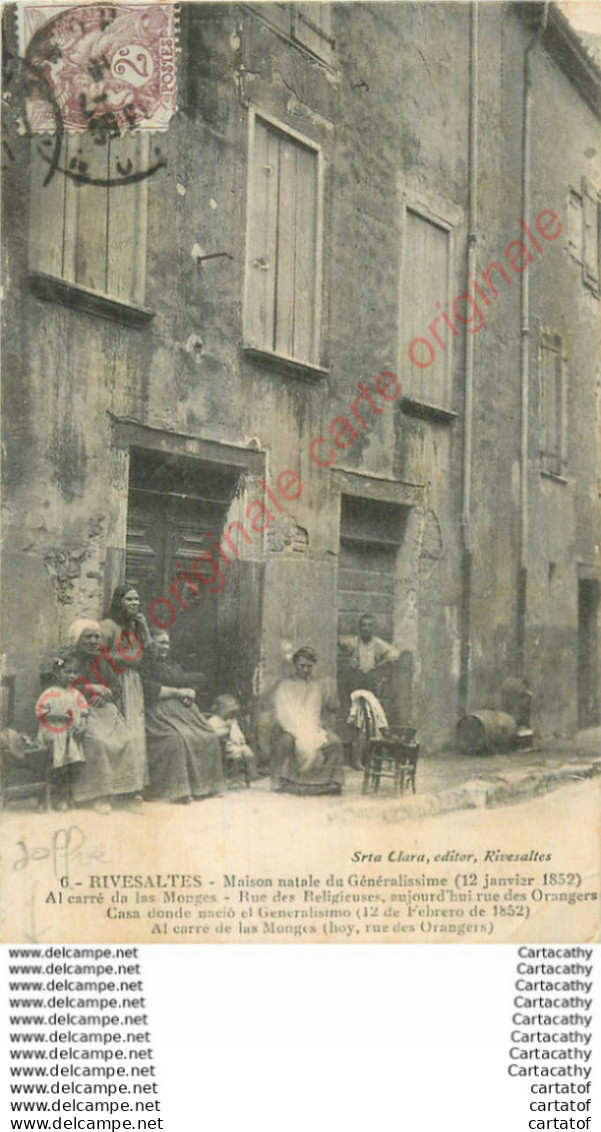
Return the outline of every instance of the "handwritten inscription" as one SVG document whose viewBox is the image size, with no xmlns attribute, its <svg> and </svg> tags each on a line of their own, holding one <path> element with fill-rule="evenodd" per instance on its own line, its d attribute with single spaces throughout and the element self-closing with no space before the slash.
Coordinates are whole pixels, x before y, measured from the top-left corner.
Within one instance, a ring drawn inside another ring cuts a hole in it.
<svg viewBox="0 0 601 1132">
<path fill-rule="evenodd" d="M 88 866 L 94 862 L 106 862 L 106 857 L 103 850 L 97 847 L 88 849 L 86 835 L 80 827 L 73 825 L 69 827 L 57 829 L 52 835 L 49 843 L 42 845 L 32 845 L 23 840 L 17 841 L 17 852 L 12 864 L 13 871 L 20 872 L 42 861 L 50 861 L 55 879 L 58 883 L 66 887 L 70 884 L 73 865 Z"/>
</svg>

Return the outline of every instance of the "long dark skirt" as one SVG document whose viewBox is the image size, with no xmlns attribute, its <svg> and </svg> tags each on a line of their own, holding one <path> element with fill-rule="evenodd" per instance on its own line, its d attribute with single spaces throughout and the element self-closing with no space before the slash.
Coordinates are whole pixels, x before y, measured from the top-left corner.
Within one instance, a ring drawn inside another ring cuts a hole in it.
<svg viewBox="0 0 601 1132">
<path fill-rule="evenodd" d="M 131 734 L 131 746 L 136 772 L 136 784 L 134 788 L 136 793 L 142 793 L 148 782 L 147 757 L 146 750 L 144 697 L 141 678 L 139 672 L 132 668 L 126 669 L 122 679 L 124 717 Z"/>
<path fill-rule="evenodd" d="M 195 704 L 187 706 L 175 697 L 158 702 L 146 711 L 146 731 L 150 797 L 174 802 L 188 796 L 198 799 L 223 792 L 225 788 L 220 745 L 219 739 L 204 720 Z"/>
<path fill-rule="evenodd" d="M 116 705 L 110 702 L 101 702 L 90 705 L 88 721 L 81 741 L 85 762 L 74 764 L 72 768 L 72 794 L 74 802 L 87 802 L 132 793 L 138 789 L 139 775 L 131 734 Z"/>
<path fill-rule="evenodd" d="M 294 737 L 285 731 L 276 723 L 273 730 L 271 743 L 272 765 L 272 786 L 275 791 L 304 795 L 341 794 L 344 779 L 342 743 L 336 734 L 327 730 L 327 741 L 308 768 L 301 769 L 296 754 Z"/>
</svg>

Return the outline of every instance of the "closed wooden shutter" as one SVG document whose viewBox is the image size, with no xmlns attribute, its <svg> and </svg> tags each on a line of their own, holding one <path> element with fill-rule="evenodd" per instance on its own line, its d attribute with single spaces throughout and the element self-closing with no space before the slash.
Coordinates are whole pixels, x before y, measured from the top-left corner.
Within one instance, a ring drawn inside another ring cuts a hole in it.
<svg viewBox="0 0 601 1132">
<path fill-rule="evenodd" d="M 586 177 L 582 179 L 583 233 L 583 278 L 585 283 L 597 291 L 599 287 L 599 237 L 598 204 L 597 194 Z"/>
<path fill-rule="evenodd" d="M 326 62 L 332 62 L 334 43 L 332 36 L 331 17 L 331 7 L 328 3 L 314 2 L 307 3 L 295 3 L 292 7 L 294 22 L 294 36 L 296 40 Z"/>
<path fill-rule="evenodd" d="M 246 344 L 312 363 L 317 361 L 316 325 L 318 165 L 317 152 L 256 118 L 251 158 L 250 194 L 248 208 L 249 252 L 246 307 Z"/>
<path fill-rule="evenodd" d="M 565 433 L 566 395 L 564 387 L 564 374 L 561 350 L 561 339 L 557 336 L 546 336 L 542 341 L 540 358 L 541 372 L 541 456 L 543 470 L 555 475 L 562 474 L 565 464 Z"/>
<path fill-rule="evenodd" d="M 568 196 L 567 217 L 567 226 L 568 246 L 570 253 L 580 265 L 583 261 L 583 220 L 582 199 L 575 191 L 570 191 Z"/>
<path fill-rule="evenodd" d="M 119 184 L 117 161 L 121 170 L 147 168 L 150 141 L 148 134 L 140 133 L 110 140 L 104 145 L 97 144 L 91 135 L 69 135 L 63 143 L 60 165 L 93 180 L 117 180 L 110 186 L 79 182 L 59 171 L 44 185 L 49 166 L 40 155 L 37 142 L 32 142 L 30 263 L 31 270 L 40 271 L 122 301 L 144 304 L 148 179 L 131 184 Z"/>
<path fill-rule="evenodd" d="M 248 344 L 260 348 L 275 350 L 275 302 L 279 163 L 279 148 L 277 135 L 258 119 L 255 122 L 251 158 L 251 171 L 248 208 L 249 246 L 249 260 L 247 288 L 246 331 Z"/>
<path fill-rule="evenodd" d="M 303 360 L 314 361 L 314 351 L 316 220 L 317 188 L 316 179 L 317 165 L 315 153 L 299 145 L 280 139 L 280 149 L 277 239 L 278 243 L 276 296 L 276 324 L 275 351 Z"/>
<path fill-rule="evenodd" d="M 414 400 L 450 410 L 450 392 L 447 388 L 447 369 L 446 352 L 450 347 L 452 332 L 440 317 L 441 310 L 445 310 L 448 290 L 449 248 L 449 232 L 415 211 L 407 209 L 404 230 L 403 266 L 402 323 L 403 340 L 402 355 L 407 360 L 410 345 L 415 338 L 426 338 L 434 351 L 434 360 L 427 366 L 432 354 L 424 343 L 415 343 L 414 356 L 427 367 L 422 369 L 409 360 L 406 364 L 406 392 Z M 427 327 L 439 316 L 437 330 L 446 347 L 444 351 Z"/>
</svg>

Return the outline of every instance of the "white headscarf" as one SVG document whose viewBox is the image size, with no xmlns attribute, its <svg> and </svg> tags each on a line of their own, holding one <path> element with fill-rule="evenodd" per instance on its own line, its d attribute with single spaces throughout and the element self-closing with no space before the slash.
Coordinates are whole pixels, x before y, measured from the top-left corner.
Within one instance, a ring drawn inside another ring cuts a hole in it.
<svg viewBox="0 0 601 1132">
<path fill-rule="evenodd" d="M 68 644 L 72 647 L 76 646 L 83 632 L 90 629 L 100 633 L 100 624 L 92 619 L 75 619 L 69 628 L 67 636 Z"/>
</svg>

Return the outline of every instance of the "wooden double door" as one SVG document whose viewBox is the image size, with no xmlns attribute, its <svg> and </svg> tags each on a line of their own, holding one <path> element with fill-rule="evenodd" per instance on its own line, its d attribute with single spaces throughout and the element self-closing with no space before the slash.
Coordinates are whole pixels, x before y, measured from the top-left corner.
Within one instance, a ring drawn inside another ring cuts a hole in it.
<svg viewBox="0 0 601 1132">
<path fill-rule="evenodd" d="M 227 564 L 216 551 L 237 484 L 237 474 L 192 469 L 147 458 L 133 463 L 129 497 L 126 554 L 126 578 L 139 589 L 142 607 L 152 626 L 166 626 L 171 636 L 171 654 L 188 675 L 198 694 L 199 706 L 208 711 L 216 695 L 229 691 L 248 703 L 260 639 L 261 564 L 238 561 L 231 553 Z"/>
<path fill-rule="evenodd" d="M 387 503 L 342 495 L 341 503 L 340 546 L 338 572 L 338 639 L 357 636 L 359 618 L 365 612 L 375 618 L 376 636 L 392 643 L 394 636 L 395 593 L 399 558 L 406 530 L 407 508 Z M 390 723 L 411 723 L 412 654 L 403 650 L 398 661 L 379 670 L 378 679 L 364 678 L 352 667 L 349 651 L 338 649 L 338 687 L 343 709 L 343 729 L 352 691 L 362 686 L 379 694 Z"/>
</svg>

